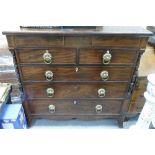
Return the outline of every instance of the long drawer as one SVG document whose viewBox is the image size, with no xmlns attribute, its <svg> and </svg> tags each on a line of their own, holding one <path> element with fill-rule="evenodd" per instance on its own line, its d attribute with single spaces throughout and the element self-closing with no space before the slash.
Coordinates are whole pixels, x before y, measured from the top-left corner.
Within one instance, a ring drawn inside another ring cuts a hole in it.
<svg viewBox="0 0 155 155">
<path fill-rule="evenodd" d="M 36 99 L 29 102 L 29 104 L 30 114 L 38 114 L 45 115 L 43 114 L 61 115 L 76 115 L 81 114 L 85 115 L 90 114 L 100 114 L 98 115 L 107 114 L 116 114 L 120 112 L 121 108 L 121 104 L 122 104 L 121 100 L 103 100 L 105 101 L 97 100 L 76 100 L 78 101 L 72 100 L 47 100 L 49 99 L 43 100 L 38 100 Z"/>
<path fill-rule="evenodd" d="M 105 66 L 101 67 L 55 67 L 44 65 L 39 66 L 33 65 L 29 66 L 21 66 L 22 73 L 23 77 L 23 81 L 129 81 L 133 71 L 133 67 L 109 67 L 111 66 L 103 67 Z"/>
<path fill-rule="evenodd" d="M 59 98 L 65 99 L 70 98 L 74 99 L 79 98 L 88 98 L 86 99 L 93 98 L 99 99 L 110 98 L 123 98 L 125 97 L 128 86 L 128 83 L 124 82 L 111 83 L 109 82 L 107 83 L 99 83 L 95 84 L 85 83 L 81 84 L 75 83 L 77 84 L 65 83 L 57 83 L 59 84 L 51 83 L 37 83 L 25 84 L 25 86 L 24 86 L 29 99 L 36 98 L 56 98 L 61 99 Z"/>
</svg>

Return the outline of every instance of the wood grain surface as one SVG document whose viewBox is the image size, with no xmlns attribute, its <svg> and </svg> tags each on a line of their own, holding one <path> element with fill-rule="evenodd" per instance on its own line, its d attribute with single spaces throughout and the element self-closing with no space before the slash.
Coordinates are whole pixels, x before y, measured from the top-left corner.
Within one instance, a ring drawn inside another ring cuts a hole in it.
<svg viewBox="0 0 155 155">
<path fill-rule="evenodd" d="M 128 83 L 124 83 L 118 82 L 116 83 L 107 83 L 93 84 L 87 83 L 89 84 L 77 84 L 79 83 L 73 84 L 69 83 L 69 84 L 66 83 L 62 84 L 42 83 L 37 83 L 27 84 L 24 86 L 28 96 L 28 98 L 48 98 L 46 91 L 47 88 L 53 88 L 55 92 L 53 98 L 73 98 L 71 99 L 78 98 L 93 98 L 100 99 L 100 97 L 98 95 L 98 89 L 103 88 L 105 89 L 106 93 L 105 92 L 105 97 L 102 98 L 124 98 L 125 96 L 128 85 Z"/>
<path fill-rule="evenodd" d="M 121 105 L 121 101 L 109 100 L 102 101 L 98 100 L 80 100 L 76 101 L 77 103 L 78 104 L 74 104 L 74 100 L 46 100 L 46 103 L 45 100 L 31 100 L 33 101 L 29 103 L 30 105 L 30 110 L 32 114 L 38 114 L 45 115 L 43 114 L 60 115 L 64 115 L 62 114 L 69 115 L 75 115 L 82 114 L 86 115 L 89 114 L 98 115 L 102 115 L 106 113 L 107 114 L 114 114 L 112 113 L 118 114 L 120 111 Z M 55 105 L 55 112 L 53 113 L 50 112 L 48 106 L 50 105 Z M 102 105 L 102 112 L 99 112 L 97 113 L 95 108 L 96 106 L 97 105 Z"/>
<path fill-rule="evenodd" d="M 131 65 L 136 62 L 137 56 L 136 58 L 137 54 L 138 51 L 134 50 L 125 49 L 121 50 L 114 49 L 110 50 L 111 49 L 80 49 L 80 59 L 79 57 L 80 64 L 103 64 L 103 58 L 102 58 L 105 53 L 109 50 L 111 55 L 112 55 L 111 61 L 110 61 L 109 65 L 114 64 L 112 65 L 117 64 L 127 64 Z"/>
<path fill-rule="evenodd" d="M 100 73 L 103 71 L 108 71 L 109 78 L 105 81 L 128 81 L 130 80 L 133 69 L 133 67 L 112 67 L 108 66 L 98 67 L 80 67 L 82 66 L 75 68 L 77 67 L 55 67 L 43 65 L 41 66 L 30 65 L 28 66 L 21 66 L 21 69 L 24 81 L 47 81 L 45 74 L 46 71 L 52 71 L 54 75 L 53 76 L 53 80 L 51 81 L 76 81 L 103 81 L 101 77 L 100 78 Z M 75 70 L 78 68 L 78 71 Z"/>
<path fill-rule="evenodd" d="M 45 64 L 44 61 L 43 56 L 46 51 L 48 49 L 49 53 L 52 55 L 52 64 L 75 64 L 76 58 L 76 50 L 74 49 L 69 49 L 57 48 L 47 49 L 49 48 L 40 50 L 36 49 L 28 49 L 16 50 L 17 53 L 19 58 L 20 63 L 40 63 Z"/>
</svg>

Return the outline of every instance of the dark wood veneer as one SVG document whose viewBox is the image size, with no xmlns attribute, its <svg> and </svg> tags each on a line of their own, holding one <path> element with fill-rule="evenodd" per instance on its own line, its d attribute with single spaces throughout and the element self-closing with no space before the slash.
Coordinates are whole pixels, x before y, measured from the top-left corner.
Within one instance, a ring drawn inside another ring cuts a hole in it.
<svg viewBox="0 0 155 155">
<path fill-rule="evenodd" d="M 135 63 L 136 59 L 137 59 L 136 56 L 138 51 L 134 50 L 124 49 L 123 50 L 115 49 L 110 50 L 110 49 L 81 49 L 80 52 L 80 59 L 79 57 L 80 64 L 103 64 L 102 57 L 102 55 L 106 53 L 107 51 L 108 50 L 109 50 L 112 56 L 112 58 L 110 64 L 110 65 L 117 64 L 131 64 Z"/>
<path fill-rule="evenodd" d="M 74 49 L 67 49 L 57 48 L 53 48 L 47 51 L 49 51 L 49 52 L 52 56 L 52 64 L 75 64 L 76 62 L 76 50 Z M 44 62 L 43 55 L 46 51 L 47 50 L 28 49 L 23 49 L 19 50 L 16 50 L 17 53 L 19 58 L 20 63 L 41 63 L 45 64 Z"/>
<path fill-rule="evenodd" d="M 116 100 L 118 101 L 113 100 L 109 101 L 110 100 L 99 101 L 101 100 L 79 100 L 75 101 L 78 103 L 74 104 L 74 100 L 55 100 L 57 101 L 49 100 L 45 100 L 47 101 L 36 99 L 38 100 L 32 100 L 32 102 L 30 104 L 30 110 L 32 114 L 41 114 L 43 115 L 48 113 L 50 115 L 71 115 L 85 114 L 98 115 L 102 115 L 106 113 L 107 114 L 113 114 L 111 113 L 117 114 L 120 112 L 121 102 L 122 101 Z M 56 107 L 56 112 L 52 114 L 49 110 L 48 107 L 50 104 L 54 104 Z M 101 104 L 103 107 L 103 111 L 98 113 L 96 112 L 95 107 L 97 104 Z"/>
<path fill-rule="evenodd" d="M 26 91 L 29 98 L 48 98 L 46 91 L 47 88 L 53 88 L 55 92 L 53 98 L 75 98 L 95 98 L 100 99 L 100 97 L 98 97 L 98 92 L 97 94 L 98 89 L 103 88 L 106 90 L 105 97 L 102 98 L 121 98 L 125 97 L 126 90 L 128 86 L 128 83 L 123 83 L 119 82 L 117 83 L 112 83 L 94 84 L 71 84 L 73 83 L 61 84 L 43 83 L 38 83 L 26 84 L 24 87 Z"/>
<path fill-rule="evenodd" d="M 45 76 L 45 72 L 49 70 L 53 72 L 54 76 L 53 75 L 53 80 L 50 82 L 57 81 L 76 81 L 74 82 L 81 81 L 100 81 L 104 82 L 109 81 L 129 81 L 131 77 L 130 77 L 132 73 L 133 69 L 133 67 L 113 67 L 109 66 L 97 67 L 78 67 L 78 72 L 76 72 L 76 67 L 58 67 L 48 66 L 43 65 L 39 67 L 37 66 L 32 65 L 30 66 L 21 66 L 21 70 L 23 75 L 23 81 L 44 81 L 48 82 Z M 100 73 L 105 70 L 108 71 L 109 75 L 109 78 L 105 81 L 101 79 L 100 74 Z"/>
<path fill-rule="evenodd" d="M 92 46 L 109 46 L 120 47 L 124 47 L 122 46 L 127 47 L 133 47 L 131 48 L 135 47 L 139 47 L 140 42 L 140 38 L 136 38 L 124 37 L 109 37 L 111 38 L 100 36 L 95 36 L 97 37 L 93 37 L 92 40 Z"/>
<path fill-rule="evenodd" d="M 30 35 L 32 36 L 19 35 L 21 36 L 16 36 L 15 39 L 15 43 L 17 47 L 21 47 L 24 46 L 28 47 L 39 46 L 55 46 L 53 45 L 63 46 L 63 37 L 61 36 L 38 36 Z"/>
</svg>

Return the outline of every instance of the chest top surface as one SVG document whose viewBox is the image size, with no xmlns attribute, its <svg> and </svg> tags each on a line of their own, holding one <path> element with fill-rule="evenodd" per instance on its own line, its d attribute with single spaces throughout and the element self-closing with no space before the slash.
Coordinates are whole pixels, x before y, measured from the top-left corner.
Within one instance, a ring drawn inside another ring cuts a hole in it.
<svg viewBox="0 0 155 155">
<path fill-rule="evenodd" d="M 81 34 L 88 35 L 110 35 L 123 36 L 128 35 L 126 36 L 132 35 L 137 36 L 148 36 L 152 34 L 153 33 L 147 30 L 142 27 L 128 26 L 98 26 L 95 28 L 71 28 L 73 27 L 69 28 L 69 27 L 66 29 L 60 29 L 56 28 L 46 29 L 29 28 L 17 29 L 10 31 L 3 31 L 3 34 L 8 35 L 18 35 L 31 34 L 35 35 L 39 34 L 43 34 L 48 35 L 48 34 L 57 35 L 83 35 Z"/>
</svg>

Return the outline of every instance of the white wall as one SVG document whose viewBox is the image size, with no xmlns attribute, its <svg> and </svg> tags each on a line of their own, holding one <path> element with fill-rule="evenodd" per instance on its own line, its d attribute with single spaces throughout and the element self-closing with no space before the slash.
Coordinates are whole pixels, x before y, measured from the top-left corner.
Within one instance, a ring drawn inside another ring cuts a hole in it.
<svg viewBox="0 0 155 155">
<path fill-rule="evenodd" d="M 102 0 L 90 0 L 92 1 L 84 0 L 0 0 L 0 38 L 1 36 L 1 31 L 8 30 L 12 30 L 22 25 L 40 25 L 38 26 L 45 25 L 55 26 L 60 25 L 83 25 L 108 26 L 113 25 L 120 26 L 118 25 L 125 26 L 140 26 L 155 25 L 154 14 L 154 9 L 153 0 L 149 0 L 149 8 L 148 5 L 148 1 L 142 0 L 144 1 L 126 0 L 124 3 L 124 0 L 116 0 L 118 1 L 110 0 L 106 1 Z"/>
</svg>

